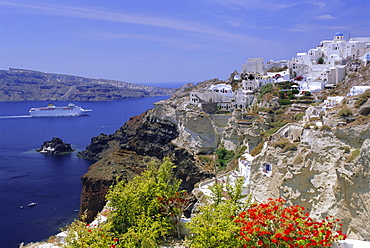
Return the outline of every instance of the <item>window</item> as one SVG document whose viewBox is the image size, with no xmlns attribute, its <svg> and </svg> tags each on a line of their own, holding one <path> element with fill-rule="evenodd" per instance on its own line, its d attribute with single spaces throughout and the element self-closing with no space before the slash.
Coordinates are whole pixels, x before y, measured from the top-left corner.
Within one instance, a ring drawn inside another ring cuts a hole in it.
<svg viewBox="0 0 370 248">
<path fill-rule="evenodd" d="M 261 166 L 261 171 L 264 175 L 268 176 L 271 176 L 272 174 L 272 165 L 267 163 L 263 163 Z"/>
</svg>

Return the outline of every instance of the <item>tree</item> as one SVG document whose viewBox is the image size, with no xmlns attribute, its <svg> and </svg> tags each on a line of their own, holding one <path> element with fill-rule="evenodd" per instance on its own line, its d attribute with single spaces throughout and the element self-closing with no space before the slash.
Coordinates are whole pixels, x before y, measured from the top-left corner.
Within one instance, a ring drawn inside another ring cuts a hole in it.
<svg viewBox="0 0 370 248">
<path fill-rule="evenodd" d="M 127 247 L 156 247 L 160 239 L 170 234 L 174 229 L 174 224 L 168 216 L 161 211 L 163 206 L 161 199 L 166 201 L 177 194 L 181 181 L 174 178 L 171 173 L 174 166 L 166 157 L 161 164 L 155 163 L 150 163 L 146 171 L 140 176 L 138 176 L 128 183 L 120 182 L 108 193 L 107 198 L 110 207 L 114 208 L 108 219 L 112 225 L 112 229 L 115 233 L 122 234 L 122 242 L 127 243 Z M 178 209 L 172 208 L 171 210 L 178 214 Z"/>
<path fill-rule="evenodd" d="M 323 57 L 320 57 L 318 60 L 318 64 L 324 64 L 324 60 Z"/>
<path fill-rule="evenodd" d="M 233 217 L 239 214 L 249 206 L 250 198 L 249 196 L 245 201 L 240 200 L 246 197 L 246 196 L 242 194 L 243 186 L 243 179 L 238 179 L 233 186 L 227 183 L 225 184 L 216 184 L 212 189 L 212 196 L 207 204 L 201 207 L 198 214 L 186 225 L 190 230 L 192 234 L 188 238 L 190 247 L 192 248 L 241 247 L 241 240 L 234 238 L 236 237 L 240 227 L 238 223 L 234 222 Z"/>
<path fill-rule="evenodd" d="M 233 159 L 235 154 L 234 151 L 230 150 L 227 150 L 227 149 L 223 147 L 221 148 L 216 149 L 215 153 L 217 154 L 217 164 L 219 168 L 225 168 L 229 162 Z"/>
</svg>

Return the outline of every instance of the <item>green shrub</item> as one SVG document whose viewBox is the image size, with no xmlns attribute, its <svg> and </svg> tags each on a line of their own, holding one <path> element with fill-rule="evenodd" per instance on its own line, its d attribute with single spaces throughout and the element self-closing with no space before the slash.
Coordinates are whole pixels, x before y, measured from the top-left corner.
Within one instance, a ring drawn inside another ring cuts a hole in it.
<svg viewBox="0 0 370 248">
<path fill-rule="evenodd" d="M 266 94 L 270 92 L 272 92 L 272 90 L 273 84 L 269 83 L 271 84 L 267 84 L 261 87 L 260 91 L 259 91 L 260 93 L 257 98 L 258 101 Z"/>
<path fill-rule="evenodd" d="M 352 79 L 358 76 L 357 75 L 356 73 L 352 73 L 347 76 L 351 79 Z"/>
<path fill-rule="evenodd" d="M 108 219 L 112 226 L 112 231 L 123 236 L 121 240 L 128 244 L 124 247 L 155 247 L 166 236 L 173 230 L 173 225 L 167 216 L 162 215 L 163 204 L 157 199 L 170 199 L 178 192 L 181 181 L 172 177 L 172 170 L 175 166 L 166 158 L 162 164 L 152 163 L 148 165 L 148 169 L 128 183 L 120 182 L 108 193 L 106 197 L 109 202 L 109 206 L 115 209 L 110 215 Z"/>
<path fill-rule="evenodd" d="M 357 158 L 360 153 L 360 149 L 355 149 L 357 150 L 352 151 L 350 155 L 347 157 L 346 162 L 350 162 Z"/>
<path fill-rule="evenodd" d="M 272 135 L 277 132 L 280 128 L 287 124 L 289 122 L 282 121 L 281 118 L 277 118 L 275 122 L 270 123 L 270 129 L 269 129 L 266 131 L 261 133 L 264 137 L 268 137 Z"/>
<path fill-rule="evenodd" d="M 249 146 L 243 146 L 239 148 L 234 157 L 236 158 L 240 158 L 245 152 L 248 147 Z"/>
<path fill-rule="evenodd" d="M 294 119 L 297 121 L 302 120 L 305 115 L 305 112 L 301 112 L 303 113 L 300 113 L 294 116 Z"/>
<path fill-rule="evenodd" d="M 275 111 L 275 114 L 279 115 L 284 113 L 286 111 L 282 108 L 279 108 L 279 109 Z"/>
<path fill-rule="evenodd" d="M 350 147 L 348 146 L 343 146 L 345 147 L 341 147 L 338 149 L 344 150 L 345 153 L 349 153 L 350 151 Z"/>
<path fill-rule="evenodd" d="M 286 97 L 286 96 L 285 92 L 279 91 L 279 98 L 281 99 L 285 99 Z"/>
<path fill-rule="evenodd" d="M 321 125 L 321 130 L 328 131 L 332 130 L 332 128 L 328 125 L 323 125 L 322 127 Z"/>
<path fill-rule="evenodd" d="M 290 99 L 279 99 L 279 104 L 282 105 L 288 105 L 292 104 L 292 103 Z"/>
<path fill-rule="evenodd" d="M 242 240 L 236 238 L 237 233 L 239 232 L 240 226 L 236 221 L 235 223 L 233 216 L 236 216 L 250 206 L 250 197 L 244 202 L 240 200 L 247 196 L 242 194 L 243 190 L 243 180 L 237 179 L 235 186 L 232 186 L 228 183 L 220 183 L 211 188 L 212 196 L 209 203 L 200 207 L 200 213 L 191 219 L 191 221 L 186 224 L 186 227 L 190 229 L 192 236 L 187 237 L 189 248 L 217 248 L 222 247 L 224 248 L 243 247 Z M 224 197 L 226 195 L 229 197 Z"/>
<path fill-rule="evenodd" d="M 215 152 L 217 156 L 217 162 L 216 162 L 218 167 L 221 168 L 225 168 L 229 162 L 233 159 L 235 154 L 234 151 L 230 150 L 228 150 L 225 148 L 217 148 Z"/>
<path fill-rule="evenodd" d="M 282 140 L 277 141 L 273 143 L 272 142 L 272 146 L 276 148 L 277 147 L 281 148 L 283 152 L 290 151 L 296 151 L 297 149 L 297 145 L 288 141 L 289 140 L 284 139 Z"/>
<path fill-rule="evenodd" d="M 363 94 L 360 95 L 356 102 L 354 106 L 357 108 L 361 107 L 364 103 L 366 103 L 368 99 L 370 96 L 370 90 L 366 90 Z"/>
<path fill-rule="evenodd" d="M 251 150 L 250 153 L 252 156 L 257 156 L 261 151 L 263 147 L 264 143 L 262 140 L 258 145 Z"/>
<path fill-rule="evenodd" d="M 338 113 L 338 117 L 342 118 L 346 118 L 353 115 L 352 110 L 347 107 L 343 107 Z"/>
<path fill-rule="evenodd" d="M 274 110 L 270 108 L 260 107 L 262 108 L 258 108 L 258 111 L 261 112 L 266 112 L 270 114 L 273 114 L 274 112 Z"/>
<path fill-rule="evenodd" d="M 147 169 L 142 174 L 137 176 L 131 181 L 127 182 L 121 181 L 111 188 L 106 197 L 108 201 L 108 206 L 112 208 L 107 211 L 108 217 L 106 221 L 93 226 L 88 225 L 80 221 L 74 221 L 67 230 L 69 234 L 63 247 L 68 248 L 74 248 L 89 247 L 93 248 L 108 247 L 121 247 L 126 248 L 137 247 L 156 248 L 168 236 L 179 231 L 179 220 L 184 209 L 186 200 L 184 197 L 186 193 L 178 191 L 181 181 L 173 177 L 172 171 L 175 166 L 171 163 L 169 159 L 165 158 L 162 163 L 149 163 Z"/>
</svg>

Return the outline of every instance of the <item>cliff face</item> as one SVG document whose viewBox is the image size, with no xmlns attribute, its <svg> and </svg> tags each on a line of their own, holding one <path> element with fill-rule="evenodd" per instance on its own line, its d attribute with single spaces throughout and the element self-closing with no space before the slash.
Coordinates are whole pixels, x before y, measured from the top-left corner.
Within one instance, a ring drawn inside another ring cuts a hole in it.
<svg viewBox="0 0 370 248">
<path fill-rule="evenodd" d="M 370 158 L 369 154 L 370 144 L 370 124 L 362 125 L 350 126 L 329 130 L 322 130 L 304 129 L 299 126 L 290 126 L 274 140 L 269 142 L 255 159 L 251 167 L 252 195 L 259 201 L 265 201 L 269 198 L 283 197 L 287 199 L 289 204 L 298 204 L 310 211 L 312 216 L 322 218 L 328 215 L 332 215 L 340 219 L 344 230 L 348 233 L 350 238 L 369 240 L 370 232 L 368 228 L 370 221 L 369 211 L 370 207 Z M 272 167 L 272 174 L 269 176 L 261 171 L 269 163 Z M 296 133 L 288 139 L 286 133 Z M 288 142 L 291 144 L 289 148 L 282 146 Z"/>
<path fill-rule="evenodd" d="M 0 70 L 0 101 L 19 101 L 50 100 L 79 101 L 99 101 L 120 100 L 124 99 L 145 97 L 161 95 L 169 95 L 173 93 L 174 89 L 160 88 L 111 80 L 85 78 L 81 77 L 57 74 L 18 69 L 11 69 L 7 70 Z"/>
<path fill-rule="evenodd" d="M 105 193 L 107 189 L 106 184 L 113 184 L 117 177 L 122 180 L 128 180 L 145 169 L 147 163 L 152 160 L 158 160 L 166 156 L 170 157 L 177 166 L 175 173 L 176 177 L 182 179 L 182 188 L 191 191 L 197 182 L 214 175 L 214 164 L 206 162 L 214 159 L 211 155 L 222 143 L 226 149 L 236 151 L 245 145 L 249 151 L 265 142 L 260 154 L 255 158 L 251 167 L 251 192 L 255 200 L 259 202 L 265 201 L 269 198 L 277 198 L 281 196 L 287 199 L 289 204 L 299 204 L 311 212 L 312 217 L 322 217 L 333 215 L 341 220 L 345 232 L 352 238 L 370 240 L 370 231 L 365 227 L 370 226 L 370 181 L 369 177 L 370 157 L 370 117 L 366 115 L 369 102 L 358 109 L 354 107 L 356 98 L 345 99 L 345 105 L 329 110 L 312 121 L 319 121 L 325 124 L 323 128 L 313 127 L 309 128 L 304 124 L 292 123 L 277 131 L 280 126 L 293 120 L 297 113 L 301 113 L 311 105 L 280 108 L 272 93 L 268 96 L 272 98 L 255 102 L 255 107 L 250 108 L 249 113 L 235 110 L 230 114 L 218 114 L 206 113 L 202 106 L 191 102 L 189 95 L 191 89 L 203 89 L 219 81 L 213 80 L 196 86 L 186 85 L 180 89 L 167 100 L 156 103 L 154 108 L 139 116 L 131 118 L 124 126 L 111 135 L 102 135 L 92 139 L 92 144 L 84 151 L 85 157 L 100 159 L 83 178 L 84 187 L 81 210 L 94 209 L 95 205 L 103 206 Z M 339 114 L 343 108 L 350 108 L 354 115 L 342 118 Z M 91 212 L 90 219 L 95 214 Z M 266 171 L 271 167 L 272 171 Z"/>
<path fill-rule="evenodd" d="M 210 172 L 202 169 L 194 157 L 186 149 L 178 147 L 171 142 L 179 135 L 175 125 L 168 121 L 159 119 L 154 116 L 149 111 L 139 116 L 133 117 L 121 128 L 114 134 L 109 136 L 101 135 L 92 139 L 93 143 L 86 148 L 88 149 L 79 154 L 82 156 L 101 159 L 90 167 L 88 172 L 82 178 L 83 189 L 82 190 L 80 211 L 81 215 L 87 211 L 85 221 L 92 221 L 95 216 L 103 207 L 105 203 L 105 195 L 109 189 L 109 186 L 113 184 L 118 180 L 130 180 L 136 175 L 141 173 L 149 162 L 154 160 L 158 161 L 166 156 L 170 157 L 177 166 L 174 171 L 175 177 L 182 180 L 181 188 L 190 192 L 196 183 L 213 175 Z"/>
<path fill-rule="evenodd" d="M 171 158 L 176 166 L 174 173 L 177 178 L 182 180 L 181 188 L 189 192 L 193 189 L 195 184 L 207 178 L 214 176 L 215 171 L 214 162 L 214 157 L 201 159 L 203 155 L 212 154 L 222 141 L 228 149 L 236 149 L 240 146 L 246 144 L 253 148 L 262 140 L 260 133 L 266 129 L 263 118 L 257 122 L 248 122 L 247 126 L 240 127 L 241 114 L 237 112 L 233 114 L 218 116 L 208 114 L 195 105 L 189 102 L 189 89 L 198 88 L 202 90 L 218 80 L 211 80 L 196 86 L 186 85 L 181 88 L 167 100 L 156 103 L 154 108 L 138 116 L 133 117 L 113 134 L 108 135 L 102 134 L 91 139 L 91 144 L 87 146 L 85 151 L 80 152 L 78 156 L 100 160 L 90 167 L 89 172 L 83 176 L 83 189 L 81 199 L 81 213 L 88 209 L 87 220 L 91 220 L 103 206 L 105 202 L 104 196 L 108 189 L 108 185 L 114 184 L 117 177 L 121 180 L 129 180 L 134 176 L 142 172 L 151 160 L 159 160 L 166 156 Z"/>
</svg>

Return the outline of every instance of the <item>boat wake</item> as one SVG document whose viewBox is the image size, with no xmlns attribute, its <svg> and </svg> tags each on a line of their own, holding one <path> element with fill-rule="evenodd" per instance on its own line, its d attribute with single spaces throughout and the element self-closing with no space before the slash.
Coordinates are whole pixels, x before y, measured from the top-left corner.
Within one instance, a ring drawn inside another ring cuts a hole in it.
<svg viewBox="0 0 370 248">
<path fill-rule="evenodd" d="M 21 118 L 28 118 L 33 116 L 30 115 L 23 115 L 19 116 L 0 116 L 0 119 L 6 119 Z"/>
</svg>

